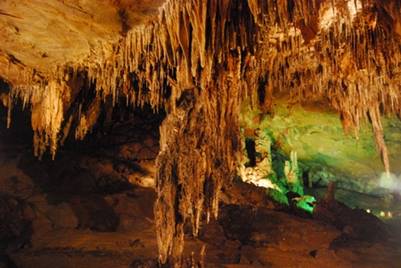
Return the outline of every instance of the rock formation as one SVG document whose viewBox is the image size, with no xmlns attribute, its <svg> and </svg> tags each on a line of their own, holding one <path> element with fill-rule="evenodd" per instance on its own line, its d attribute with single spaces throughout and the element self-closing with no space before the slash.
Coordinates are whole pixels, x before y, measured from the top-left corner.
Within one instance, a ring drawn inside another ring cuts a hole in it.
<svg viewBox="0 0 401 268">
<path fill-rule="evenodd" d="M 180 266 L 183 249 L 183 229 L 187 221 L 191 223 L 193 234 L 197 235 L 202 222 L 218 215 L 218 198 L 222 185 L 229 184 L 236 171 L 240 147 L 239 120 L 240 104 L 246 99 L 270 112 L 275 95 L 284 95 L 292 102 L 304 103 L 319 100 L 325 102 L 339 113 L 345 130 L 357 135 L 362 120 L 370 121 L 385 171 L 390 171 L 387 148 L 384 142 L 381 116 L 389 114 L 401 115 L 400 66 L 401 2 L 388 0 L 205 0 L 129 1 L 125 0 L 79 1 L 75 0 L 29 1 L 4 0 L 0 4 L 0 77 L 11 87 L 1 94 L 2 103 L 12 110 L 14 101 L 21 100 L 25 108 L 30 109 L 36 156 L 41 157 L 48 151 L 55 157 L 57 149 L 69 134 L 81 140 L 97 121 L 100 110 L 122 101 L 139 108 L 149 103 L 154 110 L 166 110 L 167 116 L 161 127 L 161 147 L 157 162 L 157 199 L 155 207 L 156 221 L 161 262 Z"/>
</svg>

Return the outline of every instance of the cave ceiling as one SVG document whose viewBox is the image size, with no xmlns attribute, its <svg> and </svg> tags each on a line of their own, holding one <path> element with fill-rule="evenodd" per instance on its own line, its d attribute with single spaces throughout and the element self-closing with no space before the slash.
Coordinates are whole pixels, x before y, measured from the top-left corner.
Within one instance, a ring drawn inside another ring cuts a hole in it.
<svg viewBox="0 0 401 268">
<path fill-rule="evenodd" d="M 2 0 L 0 4 L 0 72 L 6 79 L 15 83 L 19 80 L 18 73 L 7 72 L 10 63 L 34 69 L 43 76 L 51 75 L 55 67 L 61 67 L 73 63 L 79 63 L 95 61 L 110 49 L 112 45 L 117 43 L 132 27 L 146 23 L 159 13 L 159 9 L 165 0 L 141 0 L 137 1 L 121 0 L 102 0 L 98 1 L 78 0 L 54 0 L 50 1 L 32 0 Z"/>
</svg>

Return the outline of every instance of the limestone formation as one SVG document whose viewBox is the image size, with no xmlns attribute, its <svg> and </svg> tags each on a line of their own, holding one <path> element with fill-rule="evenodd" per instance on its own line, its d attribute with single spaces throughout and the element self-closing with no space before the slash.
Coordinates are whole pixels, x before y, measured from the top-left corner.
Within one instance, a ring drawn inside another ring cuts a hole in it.
<svg viewBox="0 0 401 268">
<path fill-rule="evenodd" d="M 32 112 L 35 154 L 40 157 L 48 150 L 54 158 L 62 139 L 70 133 L 78 139 L 83 139 L 97 121 L 100 107 L 111 101 L 112 105 L 124 99 L 127 105 L 142 107 L 148 103 L 155 111 L 164 109 L 168 114 L 161 128 L 161 149 L 157 162 L 157 187 L 158 197 L 155 208 L 161 261 L 180 266 L 183 247 L 183 226 L 187 221 L 191 222 L 194 235 L 198 233 L 202 221 L 218 215 L 218 197 L 222 185 L 230 183 L 239 162 L 237 155 L 240 149 L 239 114 L 241 102 L 247 98 L 267 111 L 271 111 L 275 96 L 284 95 L 293 102 L 325 101 L 339 113 L 346 131 L 351 131 L 356 135 L 363 119 L 371 122 L 377 146 L 386 171 L 391 171 L 381 123 L 381 116 L 391 114 L 401 116 L 401 48 L 399 44 L 401 32 L 400 1 L 380 0 L 207 0 L 201 1 L 191 0 L 141 1 L 97 1 L 25 1 L 7 0 L 0 3 L 0 39 L 0 77 L 11 86 L 8 98 L 2 95 L 2 102 L 12 109 L 12 102 L 18 99 Z M 91 88 L 95 90 L 95 97 L 84 93 Z"/>
</svg>

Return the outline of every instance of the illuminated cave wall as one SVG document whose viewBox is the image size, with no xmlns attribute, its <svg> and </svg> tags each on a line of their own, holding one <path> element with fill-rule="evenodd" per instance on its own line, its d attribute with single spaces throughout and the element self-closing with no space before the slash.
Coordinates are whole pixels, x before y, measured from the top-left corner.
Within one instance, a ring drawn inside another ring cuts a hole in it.
<svg viewBox="0 0 401 268">
<path fill-rule="evenodd" d="M 336 181 L 339 188 L 365 193 L 380 195 L 389 192 L 400 190 L 401 182 L 399 175 L 401 171 L 401 155 L 400 151 L 401 147 L 400 135 L 401 123 L 397 118 L 386 117 L 383 121 L 385 141 L 389 149 L 389 157 L 392 168 L 392 175 L 390 179 L 385 179 L 383 166 L 374 141 L 371 126 L 367 121 L 363 123 L 358 136 L 345 133 L 338 115 L 323 105 L 318 103 L 313 106 L 303 107 L 299 105 L 289 107 L 284 101 L 277 101 L 273 114 L 262 114 L 257 110 L 244 106 L 242 113 L 242 129 L 264 130 L 274 142 L 274 145 L 287 156 L 296 151 L 306 181 L 310 181 L 315 187 L 326 187 L 329 181 Z"/>
</svg>

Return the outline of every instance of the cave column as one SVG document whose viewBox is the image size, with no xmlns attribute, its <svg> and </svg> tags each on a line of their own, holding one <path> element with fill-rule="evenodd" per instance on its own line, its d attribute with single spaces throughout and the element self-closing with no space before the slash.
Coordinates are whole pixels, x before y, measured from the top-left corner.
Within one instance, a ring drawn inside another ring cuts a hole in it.
<svg viewBox="0 0 401 268">
<path fill-rule="evenodd" d="M 167 117 L 160 128 L 160 152 L 156 161 L 157 172 L 156 179 L 157 200 L 155 206 L 155 213 L 160 262 L 179 268 L 182 264 L 182 256 L 184 248 L 184 224 L 191 224 L 193 236 L 197 235 L 201 222 L 207 222 L 210 218 L 218 216 L 219 194 L 223 184 L 230 183 L 236 172 L 240 147 L 239 116 L 241 89 L 239 78 L 240 64 L 241 60 L 239 55 L 227 58 L 223 64 L 216 66 L 215 80 L 205 83 L 205 88 L 190 88 L 182 90 L 173 110 Z"/>
</svg>

